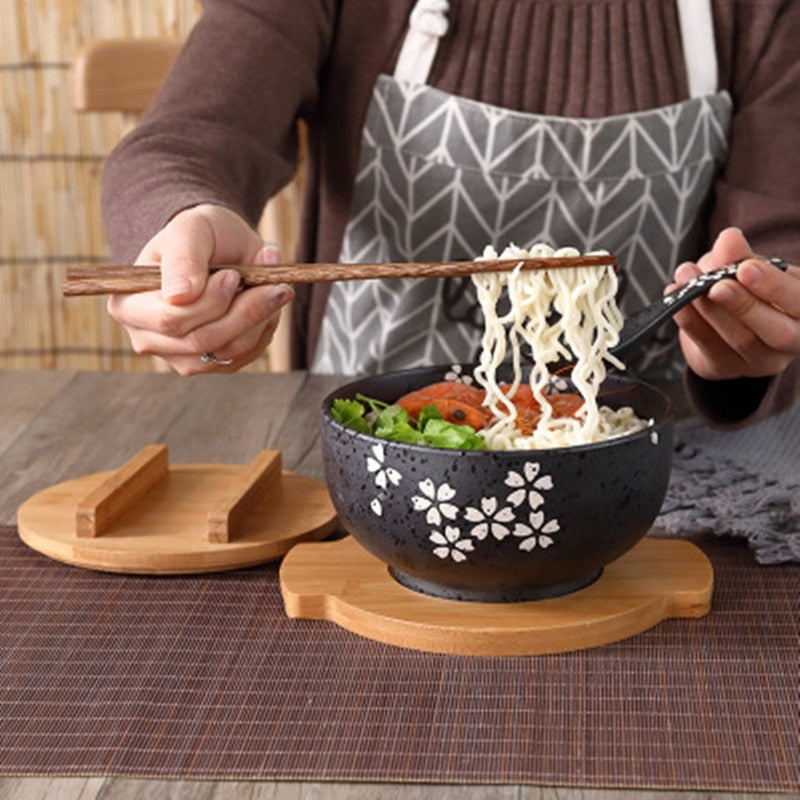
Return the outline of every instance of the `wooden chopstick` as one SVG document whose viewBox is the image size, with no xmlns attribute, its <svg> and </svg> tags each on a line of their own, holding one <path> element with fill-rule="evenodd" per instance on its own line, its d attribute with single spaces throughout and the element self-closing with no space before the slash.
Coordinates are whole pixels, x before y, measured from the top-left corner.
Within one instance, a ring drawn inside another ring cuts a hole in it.
<svg viewBox="0 0 800 800">
<path fill-rule="evenodd" d="M 563 257 L 459 261 L 424 263 L 337 264 L 329 263 L 269 265 L 239 265 L 228 267 L 212 267 L 212 271 L 223 269 L 235 269 L 241 274 L 243 286 L 328 282 L 366 279 L 410 277 L 423 278 L 463 276 L 475 273 L 509 271 L 521 264 L 523 269 L 544 269 L 593 266 L 617 266 L 613 255 L 586 255 L 574 257 Z M 133 293 L 160 289 L 160 268 L 155 265 L 127 266 L 76 265 L 68 267 L 66 279 L 62 286 L 62 293 L 66 296 Z"/>
</svg>

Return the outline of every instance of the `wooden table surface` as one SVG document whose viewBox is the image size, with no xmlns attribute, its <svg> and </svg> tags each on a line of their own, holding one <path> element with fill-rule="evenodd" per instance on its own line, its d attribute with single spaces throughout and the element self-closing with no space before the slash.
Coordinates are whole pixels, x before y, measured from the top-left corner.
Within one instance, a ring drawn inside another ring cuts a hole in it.
<svg viewBox="0 0 800 800">
<path fill-rule="evenodd" d="M 96 471 L 114 469 L 152 441 L 168 444 L 171 461 L 247 463 L 262 449 L 281 449 L 284 468 L 317 478 L 323 477 L 316 419 L 322 396 L 343 382 L 335 377 L 311 376 L 298 372 L 269 375 L 200 376 L 188 379 L 169 374 L 36 371 L 0 373 L 0 524 L 15 525 L 17 507 L 30 496 L 51 484 Z M 44 777 L 0 777 L 0 799 L 77 798 L 189 798 L 193 800 L 237 798 L 368 800 L 401 798 L 523 800 L 681 800 L 796 797 L 800 795 L 689 791 L 658 791 L 522 786 L 417 785 L 290 782 L 231 782 L 147 780 L 108 777 L 60 778 Z"/>
</svg>

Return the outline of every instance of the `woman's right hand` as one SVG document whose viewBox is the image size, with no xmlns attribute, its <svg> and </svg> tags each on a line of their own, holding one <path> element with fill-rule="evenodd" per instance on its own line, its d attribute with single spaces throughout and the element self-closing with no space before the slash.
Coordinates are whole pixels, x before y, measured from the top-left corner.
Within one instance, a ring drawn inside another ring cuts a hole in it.
<svg viewBox="0 0 800 800">
<path fill-rule="evenodd" d="M 678 267 L 675 274 L 676 283 L 667 287 L 666 292 L 696 278 L 704 273 L 733 262 L 740 262 L 736 281 L 726 280 L 713 284 L 707 293 L 677 313 L 674 318 L 678 324 L 681 344 L 688 365 L 696 375 L 708 380 L 767 377 L 778 375 L 800 356 L 800 267 L 791 265 L 784 271 L 778 270 L 755 254 L 741 230 L 729 227 L 719 234 L 710 251 L 702 256 L 697 263 L 686 262 Z"/>
<path fill-rule="evenodd" d="M 230 210 L 215 205 L 199 205 L 180 212 L 146 244 L 136 260 L 136 264 L 158 264 L 161 270 L 161 290 L 111 297 L 108 302 L 109 314 L 127 329 L 135 353 L 157 355 L 179 374 L 186 375 L 212 371 L 234 372 L 260 356 L 273 338 L 282 307 L 292 300 L 293 290 L 287 285 L 253 287 L 240 292 L 239 274 L 234 270 L 220 270 L 209 275 L 209 265 L 280 263 L 280 255 L 276 246 L 265 243 L 247 222 Z"/>
</svg>

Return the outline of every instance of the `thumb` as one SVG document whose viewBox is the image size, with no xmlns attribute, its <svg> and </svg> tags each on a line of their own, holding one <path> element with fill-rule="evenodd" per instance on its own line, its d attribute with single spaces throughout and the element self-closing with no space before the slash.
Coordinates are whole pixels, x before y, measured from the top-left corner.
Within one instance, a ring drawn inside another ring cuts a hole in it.
<svg viewBox="0 0 800 800">
<path fill-rule="evenodd" d="M 173 304 L 180 305 L 191 303 L 201 295 L 206 283 L 208 270 L 198 265 L 190 265 L 184 262 L 179 265 L 168 262 L 161 262 L 161 292 L 164 299 Z"/>
<path fill-rule="evenodd" d="M 156 264 L 160 265 L 161 281 L 161 294 L 164 299 L 173 304 L 184 304 L 193 302 L 203 291 L 208 273 L 208 267 L 204 265 L 203 259 L 194 262 L 188 255 L 178 256 L 171 255 L 166 248 L 156 247 L 158 237 L 139 253 L 134 265 L 151 265 Z M 162 240 L 165 236 L 159 235 Z"/>
<path fill-rule="evenodd" d="M 213 232 L 205 221 L 192 215 L 177 215 L 164 230 L 159 261 L 161 274 L 161 292 L 164 299 L 171 304 L 180 305 L 188 304 L 199 298 L 205 288 L 209 273 L 209 267 L 214 249 L 214 239 Z"/>
</svg>

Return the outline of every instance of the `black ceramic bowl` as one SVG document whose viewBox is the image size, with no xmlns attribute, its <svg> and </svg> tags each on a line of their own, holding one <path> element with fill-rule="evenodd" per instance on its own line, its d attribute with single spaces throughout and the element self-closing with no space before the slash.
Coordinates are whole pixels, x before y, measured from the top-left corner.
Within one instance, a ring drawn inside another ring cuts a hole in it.
<svg viewBox="0 0 800 800">
<path fill-rule="evenodd" d="M 452 367 L 431 367 L 380 375 L 356 381 L 334 391 L 324 400 L 322 410 L 322 445 L 326 480 L 342 525 L 366 549 L 386 563 L 396 579 L 408 588 L 439 597 L 487 602 L 510 602 L 562 595 L 590 584 L 600 575 L 603 567 L 633 547 L 645 535 L 658 513 L 665 495 L 671 466 L 673 424 L 668 399 L 659 390 L 626 377 L 609 377 L 601 387 L 602 403 L 615 407 L 630 405 L 639 416 L 654 422 L 642 431 L 600 443 L 543 450 L 515 451 L 471 451 L 440 449 L 383 440 L 346 427 L 332 419 L 328 409 L 334 397 L 353 398 L 359 393 L 389 402 L 427 384 L 441 380 Z M 462 374 L 471 374 L 471 367 L 463 367 Z"/>
</svg>

